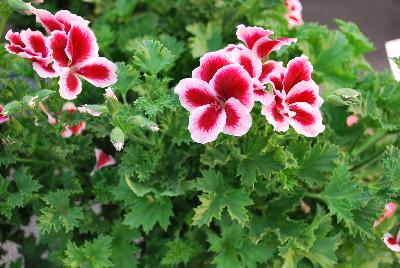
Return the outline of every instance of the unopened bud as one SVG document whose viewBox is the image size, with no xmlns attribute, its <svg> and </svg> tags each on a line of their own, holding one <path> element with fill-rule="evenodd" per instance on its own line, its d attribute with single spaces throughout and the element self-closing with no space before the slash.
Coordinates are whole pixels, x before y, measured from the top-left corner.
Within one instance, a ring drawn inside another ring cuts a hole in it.
<svg viewBox="0 0 400 268">
<path fill-rule="evenodd" d="M 336 106 L 347 106 L 358 102 L 359 101 L 358 97 L 362 94 L 356 90 L 349 88 L 341 88 L 332 91 L 328 93 L 325 99 L 329 104 Z"/>
<path fill-rule="evenodd" d="M 110 134 L 110 139 L 113 145 L 117 151 L 120 151 L 123 147 L 125 139 L 125 136 L 122 130 L 118 127 L 117 127 L 113 129 Z"/>
<path fill-rule="evenodd" d="M 108 111 L 107 107 L 102 105 L 84 105 L 77 108 L 80 113 L 86 113 L 96 117 L 100 116 L 103 113 Z"/>
<path fill-rule="evenodd" d="M 14 10 L 20 13 L 31 15 L 32 13 L 35 8 L 21 0 L 5 0 L 6 3 Z"/>
<path fill-rule="evenodd" d="M 118 112 L 119 108 L 119 104 L 118 99 L 114 93 L 111 88 L 106 88 L 104 96 L 105 96 L 106 100 L 106 104 L 108 109 L 111 114 L 112 115 L 116 115 Z"/>
</svg>

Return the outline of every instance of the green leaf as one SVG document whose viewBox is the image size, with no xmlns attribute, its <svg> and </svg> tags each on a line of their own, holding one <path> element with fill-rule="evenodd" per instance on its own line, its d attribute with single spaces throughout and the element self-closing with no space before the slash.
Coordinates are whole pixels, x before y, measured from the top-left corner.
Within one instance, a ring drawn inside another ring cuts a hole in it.
<svg viewBox="0 0 400 268">
<path fill-rule="evenodd" d="M 137 202 L 131 207 L 131 211 L 127 214 L 125 216 L 123 223 L 127 225 L 132 228 L 137 228 L 141 225 L 146 233 L 153 229 L 154 225 L 158 222 L 162 229 L 166 230 L 170 223 L 169 218 L 173 216 L 172 205 L 171 201 L 169 197 L 161 197 L 158 199 L 154 199 L 150 196 L 146 196 L 148 197 L 139 198 Z"/>
<path fill-rule="evenodd" d="M 63 261 L 66 266 L 73 268 L 83 267 L 98 268 L 103 268 L 114 267 L 110 260 L 111 254 L 111 250 L 112 238 L 109 236 L 105 236 L 101 235 L 91 242 L 85 241 L 84 246 L 78 247 L 72 242 L 68 242 L 67 249 L 65 252 L 66 256 Z"/>
<path fill-rule="evenodd" d="M 141 68 L 141 70 L 145 72 L 149 72 L 150 74 L 155 75 L 161 71 L 169 67 L 174 61 L 174 57 L 171 52 L 158 41 L 148 40 L 144 40 L 141 45 L 136 51 L 134 55 L 134 62 L 137 66 Z"/>
<path fill-rule="evenodd" d="M 331 214 L 336 215 L 339 221 L 350 221 L 353 219 L 353 215 L 352 210 L 356 209 L 361 207 L 362 196 L 363 192 L 360 186 L 356 182 L 352 181 L 351 177 L 351 173 L 346 169 L 348 168 L 344 165 L 339 167 L 334 171 L 329 183 L 325 188 L 323 192 L 320 193 L 320 198 L 324 200 L 328 206 Z"/>
<path fill-rule="evenodd" d="M 315 264 L 317 264 L 324 268 L 329 268 L 334 267 L 337 262 L 337 258 L 334 252 L 335 252 L 338 247 L 340 243 L 340 234 L 330 237 L 318 238 L 314 244 L 309 251 L 304 254 L 309 259 Z"/>
<path fill-rule="evenodd" d="M 152 99 L 148 97 L 140 97 L 135 100 L 134 105 L 135 103 L 135 108 L 140 112 L 144 112 L 147 116 L 152 117 L 153 117 L 160 114 L 164 112 L 164 110 L 174 108 L 174 98 L 169 94 L 163 94 L 165 95 L 161 95 L 156 99 Z"/>
<path fill-rule="evenodd" d="M 186 26 L 186 30 L 194 36 L 189 38 L 189 45 L 191 49 L 192 55 L 194 58 L 198 58 L 202 56 L 206 53 L 211 51 L 215 51 L 222 48 L 222 28 L 220 24 L 215 22 L 208 22 L 207 25 L 201 23 L 197 23 Z"/>
<path fill-rule="evenodd" d="M 231 186 L 225 183 L 222 175 L 220 172 L 216 172 L 212 170 L 202 171 L 203 177 L 196 180 L 193 184 L 193 188 L 203 191 L 203 194 L 199 196 L 200 203 L 202 204 L 195 209 L 195 214 L 193 220 L 193 224 L 199 226 L 204 224 L 209 225 L 213 218 L 220 219 L 223 209 L 227 208 L 229 214 L 233 220 L 237 220 L 240 224 L 244 225 L 247 220 L 248 222 L 248 215 L 245 207 L 254 203 L 247 193 L 241 190 L 232 188 Z"/>
<path fill-rule="evenodd" d="M 139 230 L 133 230 L 126 226 L 118 222 L 114 222 L 112 229 L 112 235 L 113 239 L 112 244 L 112 254 L 111 258 L 114 265 L 113 267 L 124 268 L 133 268 L 137 267 L 138 262 L 137 257 L 137 253 L 139 252 L 139 248 L 132 243 L 133 240 L 138 239 L 141 235 Z"/>
<path fill-rule="evenodd" d="M 68 190 L 56 190 L 58 191 L 49 192 L 43 199 L 47 206 L 41 209 L 41 214 L 39 218 L 39 229 L 43 232 L 50 232 L 53 228 L 57 233 L 63 226 L 67 232 L 72 230 L 79 225 L 79 221 L 84 218 L 82 208 L 75 206 L 70 206 L 70 200 L 69 198 L 71 194 Z"/>
<path fill-rule="evenodd" d="M 347 39 L 350 43 L 353 46 L 355 55 L 360 55 L 369 52 L 373 51 L 375 48 L 373 44 L 368 39 L 360 30 L 358 26 L 354 23 L 350 22 L 346 22 L 342 20 L 336 19 L 335 21 L 339 28 L 341 32 L 343 32 Z"/>
<path fill-rule="evenodd" d="M 193 245 L 187 241 L 185 240 L 179 239 L 175 239 L 177 240 L 170 241 L 166 243 L 167 250 L 161 262 L 162 264 L 166 265 L 177 266 L 182 263 L 186 266 L 195 253 L 195 249 Z"/>
<path fill-rule="evenodd" d="M 123 96 L 125 96 L 129 91 L 134 90 L 137 85 L 140 84 L 140 75 L 138 71 L 130 64 L 127 64 L 122 62 L 118 62 L 117 64 L 118 78 L 118 82 L 112 86 L 115 91 Z"/>
<path fill-rule="evenodd" d="M 269 178 L 271 172 L 279 170 L 282 166 L 279 162 L 274 159 L 274 154 L 270 152 L 263 152 L 266 145 L 265 141 L 263 141 L 261 137 L 252 137 L 246 139 L 243 150 L 240 162 L 237 169 L 237 175 L 241 177 L 241 183 L 248 187 L 253 187 L 257 179 L 257 175 L 263 176 L 265 178 Z"/>
<path fill-rule="evenodd" d="M 11 218 L 13 212 L 15 208 L 21 207 L 25 206 L 32 197 L 33 193 L 37 192 L 42 187 L 32 176 L 28 174 L 28 169 L 24 167 L 18 169 L 14 175 L 15 190 L 10 191 L 10 186 L 14 183 L 11 183 L 4 178 L 0 176 L 0 198 L 1 202 L 0 209 L 0 213 L 7 218 Z"/>
</svg>

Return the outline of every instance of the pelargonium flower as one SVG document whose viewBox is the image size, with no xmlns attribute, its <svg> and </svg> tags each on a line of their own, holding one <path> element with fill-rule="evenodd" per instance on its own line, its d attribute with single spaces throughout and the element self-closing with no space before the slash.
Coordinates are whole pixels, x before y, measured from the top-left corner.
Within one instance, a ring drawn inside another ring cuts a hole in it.
<svg viewBox="0 0 400 268">
<path fill-rule="evenodd" d="M 278 71 L 282 68 L 282 64 L 274 61 L 267 61 L 264 65 L 261 61 L 252 51 L 242 45 L 229 45 L 223 50 L 208 53 L 200 58 L 200 66 L 193 70 L 192 77 L 200 79 L 208 83 L 219 69 L 230 64 L 239 64 L 247 71 L 252 79 L 252 82 L 254 90 L 254 97 L 256 101 L 261 101 L 262 98 L 272 97 L 263 90 L 265 87 L 264 85 L 269 81 L 269 76 L 273 73 Z"/>
<path fill-rule="evenodd" d="M 397 204 L 394 202 L 390 202 L 385 205 L 385 209 L 384 213 L 378 220 L 374 222 L 374 227 L 378 225 L 384 221 L 385 219 L 389 219 L 392 218 L 395 213 L 397 209 Z"/>
<path fill-rule="evenodd" d="M 262 113 L 266 118 L 268 122 L 274 126 L 274 130 L 284 132 L 288 130 L 290 125 L 294 128 L 297 133 L 310 137 L 314 137 L 324 131 L 325 127 L 322 123 L 322 116 L 320 110 L 323 100 L 319 95 L 319 88 L 316 83 L 312 80 L 311 75 L 313 68 L 307 57 L 303 56 L 292 59 L 288 64 L 286 69 L 270 78 L 275 95 L 274 99 L 271 102 L 263 103 Z"/>
<path fill-rule="evenodd" d="M 4 123 L 9 121 L 10 119 L 9 117 L 2 114 L 3 108 L 2 104 L 1 106 L 0 104 L 0 124 Z"/>
<path fill-rule="evenodd" d="M 82 25 L 87 26 L 90 22 L 77 15 L 73 14 L 67 10 L 61 10 L 54 14 L 56 15 L 51 14 L 49 11 L 41 9 L 36 9 L 32 12 L 36 15 L 36 21 L 42 25 L 45 30 L 49 33 L 57 30 L 59 31 L 63 31 L 67 33 L 71 30 L 73 23 Z"/>
<path fill-rule="evenodd" d="M 400 252 L 400 233 L 399 231 L 396 237 L 396 239 L 393 235 L 389 233 L 385 233 L 383 238 L 384 242 L 389 249 L 395 252 Z"/>
<path fill-rule="evenodd" d="M 49 47 L 52 52 L 52 56 L 55 62 L 53 66 L 57 70 L 60 75 L 59 85 L 60 87 L 60 94 L 62 98 L 70 100 L 75 99 L 82 90 L 82 86 L 79 77 L 83 78 L 96 87 L 107 87 L 113 84 L 117 81 L 116 70 L 116 65 L 104 57 L 99 57 L 99 50 L 94 33 L 85 25 L 72 23 L 72 27 L 68 33 L 57 30 L 53 31 L 49 39 Z"/>
<path fill-rule="evenodd" d="M 298 40 L 294 38 L 283 38 L 271 39 L 268 37 L 274 33 L 274 32 L 270 30 L 266 30 L 260 27 L 247 27 L 243 25 L 238 25 L 236 34 L 238 39 L 244 42 L 246 46 L 250 49 L 261 59 L 266 59 L 269 55 L 272 52 L 280 49 L 282 46 L 289 45 Z"/>
<path fill-rule="evenodd" d="M 221 132 L 230 135 L 241 136 L 247 133 L 252 123 L 250 112 L 254 104 L 254 99 L 251 76 L 239 65 L 235 64 L 230 64 L 218 69 L 208 82 L 198 78 L 189 78 L 181 80 L 175 89 L 175 93 L 178 94 L 182 106 L 190 112 L 189 123 L 189 130 L 194 141 L 200 143 L 207 143 L 215 140 Z"/>
<path fill-rule="evenodd" d="M 94 173 L 103 168 L 108 166 L 116 164 L 116 162 L 114 158 L 110 155 L 106 154 L 103 150 L 96 148 L 95 149 L 96 163 L 94 168 L 91 173 L 91 175 L 94 175 Z"/>
<path fill-rule="evenodd" d="M 346 118 L 346 123 L 348 127 L 352 127 L 354 125 L 358 123 L 359 119 L 360 118 L 356 115 L 351 115 Z"/>
<path fill-rule="evenodd" d="M 303 8 L 301 3 L 300 0 L 285 0 L 285 6 L 287 9 L 287 13 L 285 14 L 285 18 L 286 18 L 288 22 L 289 28 L 293 28 L 295 26 L 299 26 L 304 24 L 302 17 L 302 10 Z"/>
<path fill-rule="evenodd" d="M 82 121 L 78 123 L 80 124 L 72 125 L 66 125 L 61 133 L 61 136 L 64 138 L 68 138 L 72 136 L 73 135 L 80 135 L 85 128 L 86 127 L 86 123 L 83 121 Z M 71 115 L 73 115 L 77 110 L 76 106 L 72 103 L 70 102 L 68 102 L 64 104 L 62 108 L 62 112 L 67 112 Z"/>
<path fill-rule="evenodd" d="M 11 30 L 9 30 L 4 38 L 11 43 L 6 45 L 6 50 L 10 53 L 17 55 L 32 62 L 33 68 L 40 77 L 45 78 L 50 78 L 58 76 L 57 72 L 53 69 L 52 64 L 52 58 L 49 50 L 46 44 L 48 39 L 39 31 L 32 31 L 31 29 L 27 29 L 20 32 L 14 32 Z"/>
</svg>

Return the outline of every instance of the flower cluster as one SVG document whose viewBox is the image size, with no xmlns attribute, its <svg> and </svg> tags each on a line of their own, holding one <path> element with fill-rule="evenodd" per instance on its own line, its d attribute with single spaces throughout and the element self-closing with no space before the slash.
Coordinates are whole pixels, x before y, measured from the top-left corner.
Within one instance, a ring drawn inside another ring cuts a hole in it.
<svg viewBox="0 0 400 268">
<path fill-rule="evenodd" d="M 32 12 L 36 17 L 37 22 L 40 23 L 50 36 L 45 36 L 39 31 L 33 31 L 29 29 L 18 32 L 8 31 L 5 38 L 10 44 L 5 45 L 8 51 L 32 62 L 33 68 L 40 77 L 45 78 L 50 78 L 59 77 L 59 91 L 62 98 L 69 100 L 75 99 L 82 90 L 82 86 L 80 77 L 97 87 L 107 87 L 115 83 L 117 79 L 116 72 L 116 65 L 107 59 L 99 56 L 99 50 L 95 35 L 88 26 L 89 22 L 81 17 L 64 10 L 59 11 L 54 15 L 45 10 L 39 9 L 32 9 Z"/>
<path fill-rule="evenodd" d="M 179 97 L 182 106 L 190 112 L 189 127 L 192 139 L 200 144 L 214 141 L 221 132 L 229 135 L 242 136 L 248 132 L 252 124 L 251 111 L 256 100 L 262 103 L 262 113 L 276 131 L 287 131 L 290 125 L 299 133 L 309 137 L 314 137 L 326 129 L 322 123 L 322 116 L 319 109 L 323 102 L 319 94 L 319 86 L 312 80 L 311 75 L 313 69 L 311 64 L 305 56 L 295 58 L 288 63 L 287 68 L 283 67 L 283 63 L 267 59 L 270 53 L 297 41 L 292 38 L 285 38 L 271 39 L 272 31 L 263 29 L 259 27 L 247 27 L 240 24 L 237 28 L 237 37 L 245 44 L 229 45 L 221 50 L 205 54 L 200 60 L 200 66 L 193 70 L 192 77 L 181 80 L 174 90 Z M 273 88 L 271 92 L 267 90 L 267 84 Z"/>
<path fill-rule="evenodd" d="M 285 0 L 285 6 L 287 9 L 287 13 L 285 14 L 285 18 L 286 18 L 288 22 L 289 28 L 293 28 L 294 26 L 298 26 L 303 25 L 302 12 L 303 7 L 300 1 L 301 0 Z"/>
</svg>

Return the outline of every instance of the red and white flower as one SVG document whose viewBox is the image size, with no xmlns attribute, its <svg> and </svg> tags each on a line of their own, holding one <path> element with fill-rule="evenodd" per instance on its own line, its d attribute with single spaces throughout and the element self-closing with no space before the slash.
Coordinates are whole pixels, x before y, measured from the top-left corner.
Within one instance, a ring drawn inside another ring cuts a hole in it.
<svg viewBox="0 0 400 268">
<path fill-rule="evenodd" d="M 48 39 L 39 31 L 33 31 L 28 29 L 20 32 L 14 32 L 11 30 L 9 30 L 4 38 L 11 43 L 6 45 L 6 48 L 8 52 L 19 56 L 32 62 L 33 64 L 33 68 L 40 77 L 45 78 L 50 78 L 58 76 L 57 72 L 53 69 L 52 64 L 52 60 L 50 52 L 46 44 Z"/>
<path fill-rule="evenodd" d="M 325 127 L 322 123 L 322 116 L 320 110 L 323 100 L 319 95 L 319 88 L 316 83 L 312 80 L 311 75 L 313 68 L 307 57 L 303 56 L 290 60 L 287 67 L 281 72 L 270 77 L 275 95 L 274 99 L 269 103 L 263 103 L 262 113 L 266 118 L 268 122 L 274 126 L 274 130 L 284 132 L 288 130 L 290 125 L 294 128 L 297 133 L 310 137 L 314 137 L 324 131 Z"/>
<path fill-rule="evenodd" d="M 375 227 L 381 223 L 386 219 L 391 219 L 397 210 L 397 204 L 394 202 L 390 202 L 385 205 L 385 209 L 384 213 L 378 220 L 374 222 L 374 227 Z"/>
<path fill-rule="evenodd" d="M 107 87 L 113 84 L 117 81 L 116 70 L 116 65 L 104 57 L 99 57 L 98 52 L 99 48 L 94 34 L 87 26 L 73 23 L 68 33 L 57 30 L 53 31 L 49 39 L 48 46 L 52 52 L 52 56 L 55 62 L 53 66 L 57 70 L 60 75 L 59 85 L 60 87 L 60 94 L 62 98 L 70 100 L 75 99 L 82 90 L 82 85 L 79 78 L 82 77 L 90 83 L 97 87 Z"/>
<path fill-rule="evenodd" d="M 103 150 L 96 148 L 95 149 L 96 163 L 94 168 L 91 173 L 91 175 L 94 175 L 94 173 L 103 168 L 108 166 L 116 164 L 116 162 L 114 158 L 110 155 L 106 154 Z"/>
<path fill-rule="evenodd" d="M 238 39 L 244 42 L 246 46 L 254 52 L 259 58 L 264 60 L 268 57 L 271 52 L 278 50 L 283 46 L 288 45 L 297 41 L 297 39 L 293 38 L 284 38 L 270 39 L 269 36 L 273 34 L 273 31 L 264 29 L 260 27 L 247 27 L 243 25 L 238 25 L 236 34 Z"/>
<path fill-rule="evenodd" d="M 9 121 L 10 119 L 9 117 L 2 114 L 3 108 L 2 104 L 1 106 L 0 104 L 0 124 L 4 123 Z"/>
<path fill-rule="evenodd" d="M 285 5 L 287 9 L 287 13 L 285 15 L 286 20 L 287 18 L 289 28 L 293 28 L 295 26 L 300 26 L 304 24 L 304 22 L 302 18 L 302 10 L 303 8 L 301 3 L 300 0 L 285 0 Z"/>
<path fill-rule="evenodd" d="M 64 138 L 68 138 L 72 136 L 73 135 L 80 135 L 85 128 L 86 127 L 86 123 L 83 121 L 82 121 L 78 123 L 80 124 L 72 125 L 66 125 L 61 133 L 61 136 Z M 72 116 L 77 110 L 76 106 L 72 103 L 70 102 L 68 102 L 64 104 L 62 108 L 62 112 L 67 112 Z"/>
<path fill-rule="evenodd" d="M 205 143 L 214 141 L 218 136 L 222 132 L 226 134 L 237 136 L 241 136 L 247 133 L 252 123 L 250 112 L 254 104 L 254 97 L 251 77 L 244 68 L 236 64 L 232 64 L 217 68 L 214 75 L 204 71 L 198 75 L 205 79 L 194 78 L 182 79 L 175 89 L 175 93 L 179 96 L 182 106 L 190 112 L 189 123 L 189 130 L 194 141 L 200 143 Z M 227 59 L 221 59 L 222 62 Z"/>
<path fill-rule="evenodd" d="M 73 23 L 82 25 L 87 26 L 90 22 L 77 15 L 73 14 L 67 10 L 61 10 L 54 14 L 56 15 L 51 14 L 49 11 L 41 9 L 36 9 L 32 12 L 36 15 L 36 21 L 42 25 L 45 30 L 49 33 L 57 30 L 59 31 L 63 31 L 67 33 L 71 30 Z"/>
<path fill-rule="evenodd" d="M 395 252 L 400 252 L 400 233 L 399 231 L 396 237 L 396 239 L 393 235 L 389 233 L 385 233 L 383 238 L 384 242 L 389 249 Z"/>
</svg>

